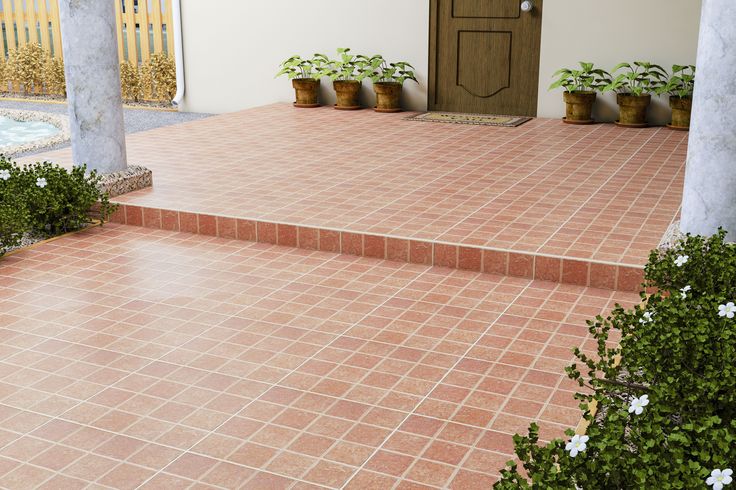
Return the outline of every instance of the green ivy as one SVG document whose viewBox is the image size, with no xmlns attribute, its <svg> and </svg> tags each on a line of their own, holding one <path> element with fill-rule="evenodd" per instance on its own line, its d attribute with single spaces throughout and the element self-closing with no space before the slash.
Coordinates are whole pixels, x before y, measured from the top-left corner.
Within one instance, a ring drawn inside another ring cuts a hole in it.
<svg viewBox="0 0 736 490">
<path fill-rule="evenodd" d="M 732 468 L 736 463 L 736 316 L 728 318 L 726 304 L 736 301 L 736 247 L 725 242 L 725 231 L 711 237 L 687 236 L 679 245 L 667 251 L 653 251 L 645 270 L 645 285 L 652 294 L 641 293 L 642 303 L 630 310 L 617 305 L 607 318 L 598 317 L 589 323 L 589 331 L 597 342 L 597 356 L 589 356 L 577 349 L 573 350 L 579 361 L 565 370 L 584 390 L 577 394 L 584 417 L 588 422 L 586 449 L 573 458 L 565 448 L 568 441 L 559 438 L 540 446 L 537 425 L 532 425 L 527 435 L 514 437 L 515 451 L 524 469 L 523 475 L 514 461 L 509 463 L 495 489 L 619 489 L 642 488 L 675 489 L 707 488 L 706 480 L 713 470 Z M 630 413 L 631 401 L 646 394 L 649 401 L 640 414 Z M 597 406 L 596 416 L 589 408 L 594 400 Z M 567 430 L 567 436 L 572 437 L 575 431 Z"/>
<path fill-rule="evenodd" d="M 30 233 L 37 236 L 51 236 L 79 229 L 92 222 L 90 209 L 99 202 L 99 217 L 103 223 L 114 209 L 106 194 L 100 192 L 97 187 L 100 179 L 95 170 L 87 174 L 85 166 L 75 167 L 70 171 L 48 162 L 19 166 L 4 156 L 0 156 L 0 255 L 6 249 L 18 245 L 24 233 Z"/>
</svg>

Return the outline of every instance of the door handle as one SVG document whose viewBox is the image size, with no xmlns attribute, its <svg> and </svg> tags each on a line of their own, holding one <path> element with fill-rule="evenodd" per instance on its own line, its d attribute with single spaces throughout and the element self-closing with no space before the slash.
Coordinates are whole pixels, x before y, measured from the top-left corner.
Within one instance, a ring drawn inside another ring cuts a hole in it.
<svg viewBox="0 0 736 490">
<path fill-rule="evenodd" d="M 534 8 L 534 4 L 532 0 L 524 0 L 523 2 L 522 0 L 520 7 L 523 12 L 531 12 Z"/>
</svg>

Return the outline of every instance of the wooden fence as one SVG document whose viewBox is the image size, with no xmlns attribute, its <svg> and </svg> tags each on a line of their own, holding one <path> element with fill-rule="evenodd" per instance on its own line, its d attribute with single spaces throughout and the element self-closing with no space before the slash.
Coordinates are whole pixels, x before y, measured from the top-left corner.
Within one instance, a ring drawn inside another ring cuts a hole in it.
<svg viewBox="0 0 736 490">
<path fill-rule="evenodd" d="M 120 61 L 129 61 L 135 64 L 140 64 L 148 61 L 151 55 L 157 53 L 173 54 L 173 28 L 171 6 L 171 0 L 96 0 L 100 1 L 114 1 Z M 38 43 L 53 57 L 62 57 L 58 0 L 0 0 L 0 24 L 2 28 L 2 48 L 6 58 L 10 51 L 28 43 Z"/>
</svg>

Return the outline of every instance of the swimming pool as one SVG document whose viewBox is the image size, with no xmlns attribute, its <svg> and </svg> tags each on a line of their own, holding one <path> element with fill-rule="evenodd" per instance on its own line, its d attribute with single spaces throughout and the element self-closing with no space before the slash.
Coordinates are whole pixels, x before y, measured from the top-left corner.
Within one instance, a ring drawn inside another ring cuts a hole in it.
<svg viewBox="0 0 736 490">
<path fill-rule="evenodd" d="M 38 140 L 52 137 L 60 133 L 60 129 L 52 124 L 41 121 L 19 121 L 6 116 L 0 116 L 0 149 L 6 148 L 11 146 L 22 145 Z"/>
<path fill-rule="evenodd" d="M 68 117 L 58 114 L 36 111 L 29 111 L 0 108 L 0 153 L 8 157 L 15 157 L 24 154 L 54 147 L 69 141 L 70 135 Z"/>
</svg>

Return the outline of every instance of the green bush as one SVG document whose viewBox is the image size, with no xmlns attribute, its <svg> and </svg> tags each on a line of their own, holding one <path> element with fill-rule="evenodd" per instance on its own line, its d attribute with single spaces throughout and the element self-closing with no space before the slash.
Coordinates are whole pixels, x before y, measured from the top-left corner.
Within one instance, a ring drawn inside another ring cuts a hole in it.
<svg viewBox="0 0 736 490">
<path fill-rule="evenodd" d="M 70 171 L 48 162 L 38 163 L 19 167 L 7 158 L 0 156 L 0 251 L 18 244 L 24 233 L 30 233 L 37 236 L 51 236 L 82 228 L 93 221 L 90 215 L 90 210 L 98 201 L 100 218 L 103 222 L 114 209 L 106 194 L 102 194 L 97 188 L 99 178 L 95 172 L 86 173 L 86 166 L 75 167 Z"/>
<path fill-rule="evenodd" d="M 688 236 L 677 246 L 665 252 L 652 252 L 645 273 L 647 288 L 658 291 L 649 295 L 642 293 L 642 304 L 628 310 L 617 306 L 608 317 L 589 322 L 590 331 L 597 342 L 597 356 L 590 357 L 576 349 L 575 353 L 580 362 L 567 368 L 568 375 L 589 391 L 576 394 L 589 424 L 586 433 L 588 439 L 569 441 L 557 439 L 540 446 L 537 425 L 532 425 L 527 436 L 514 436 L 515 450 L 525 470 L 525 477 L 513 461 L 504 469 L 495 489 L 618 489 L 649 488 L 668 489 L 719 488 L 718 472 L 732 468 L 736 461 L 736 308 L 736 246 L 725 243 L 725 231 L 709 238 Z M 610 341 L 613 332 L 621 333 L 618 346 Z M 580 452 L 573 457 L 573 442 L 577 442 Z M 596 415 L 590 409 L 592 400 L 598 405 Z M 723 484 L 728 484 L 731 477 L 728 472 Z"/>
</svg>

